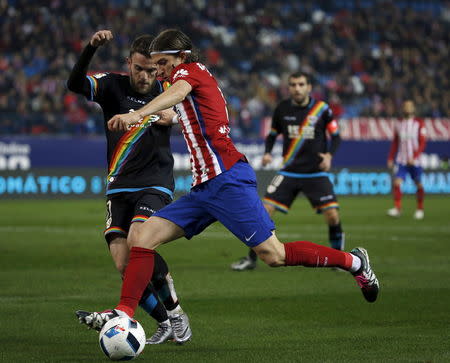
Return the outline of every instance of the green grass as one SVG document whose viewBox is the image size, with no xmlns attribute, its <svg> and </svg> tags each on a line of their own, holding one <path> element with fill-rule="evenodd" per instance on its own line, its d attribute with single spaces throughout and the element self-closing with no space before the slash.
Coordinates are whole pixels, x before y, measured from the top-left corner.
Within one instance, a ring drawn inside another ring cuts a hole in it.
<svg viewBox="0 0 450 363">
<path fill-rule="evenodd" d="M 350 275 L 325 269 L 289 268 L 272 269 L 261 264 L 255 271 L 239 273 L 230 271 L 229 263 L 246 253 L 246 248 L 222 227 L 216 224 L 191 241 L 183 240 L 161 247 L 160 252 L 169 263 L 183 308 L 189 313 L 193 330 L 193 340 L 184 346 L 173 345 L 147 346 L 139 361 L 167 362 L 450 362 L 450 228 L 449 224 L 450 204 L 446 196 L 434 196 L 426 199 L 426 219 L 418 222 L 412 219 L 414 204 L 413 196 L 405 198 L 405 213 L 399 220 L 388 219 L 384 213 L 391 203 L 388 198 L 340 198 L 341 212 L 348 248 L 362 244 L 368 249 L 382 288 L 378 301 L 373 304 L 366 303 Z M 98 346 L 96 333 L 80 326 L 73 315 L 76 309 L 102 309 L 113 307 L 118 299 L 120 283 L 102 237 L 104 222 L 104 202 L 100 200 L 57 201 L 1 201 L 0 206 L 0 303 L 1 309 L 0 362 L 107 362 Z M 326 243 L 327 231 L 321 216 L 315 216 L 302 198 L 288 216 L 277 215 L 278 236 L 285 241 L 304 239 Z M 150 335 L 154 329 L 154 323 L 139 310 L 136 316 Z"/>
</svg>

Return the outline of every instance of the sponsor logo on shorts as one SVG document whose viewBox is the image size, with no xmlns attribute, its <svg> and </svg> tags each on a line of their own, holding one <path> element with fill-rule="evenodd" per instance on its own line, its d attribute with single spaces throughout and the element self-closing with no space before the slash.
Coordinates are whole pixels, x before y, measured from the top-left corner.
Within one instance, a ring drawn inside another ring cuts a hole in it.
<svg viewBox="0 0 450 363">
<path fill-rule="evenodd" d="M 149 212 L 153 214 L 154 212 L 155 214 L 155 210 L 154 210 L 149 207 L 144 206 L 140 206 L 139 208 L 140 210 L 144 210 Z"/>
<path fill-rule="evenodd" d="M 320 197 L 320 201 L 324 201 L 333 199 L 333 195 L 328 195 Z"/>
</svg>

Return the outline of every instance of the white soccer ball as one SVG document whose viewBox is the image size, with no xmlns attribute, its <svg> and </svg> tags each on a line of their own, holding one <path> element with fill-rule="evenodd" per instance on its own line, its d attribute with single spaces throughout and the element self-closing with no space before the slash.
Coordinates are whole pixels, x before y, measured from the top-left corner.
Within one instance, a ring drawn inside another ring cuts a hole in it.
<svg viewBox="0 0 450 363">
<path fill-rule="evenodd" d="M 103 327 L 99 335 L 99 343 L 102 350 L 112 361 L 121 360 L 131 360 L 136 358 L 143 350 L 145 346 L 146 340 L 145 332 L 140 323 L 133 319 L 127 317 L 119 316 L 108 321 Z"/>
</svg>

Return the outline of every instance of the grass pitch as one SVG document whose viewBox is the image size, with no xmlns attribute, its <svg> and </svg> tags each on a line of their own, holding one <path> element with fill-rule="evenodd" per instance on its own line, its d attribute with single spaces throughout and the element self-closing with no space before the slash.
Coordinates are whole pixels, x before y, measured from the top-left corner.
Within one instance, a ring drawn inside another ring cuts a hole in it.
<svg viewBox="0 0 450 363">
<path fill-rule="evenodd" d="M 385 217 L 385 211 L 391 204 L 390 199 L 382 197 L 364 198 L 340 198 L 342 220 L 347 238 L 347 249 L 360 245 L 367 248 L 381 284 L 379 300 L 373 304 L 366 303 L 350 274 L 323 269 L 310 269 L 301 267 L 272 269 L 261 264 L 254 271 L 237 273 L 229 270 L 229 264 L 246 253 L 246 248 L 222 227 L 216 223 L 191 241 L 181 240 L 158 249 L 170 265 L 182 306 L 190 316 L 194 339 L 183 347 L 169 343 L 158 346 L 147 346 L 138 361 L 169 362 L 450 362 L 449 324 L 450 320 L 450 205 L 448 196 L 433 196 L 426 199 L 426 218 L 422 221 L 413 221 L 414 197 L 405 198 L 404 216 L 396 220 Z M 0 362 L 107 362 L 97 343 L 97 334 L 80 326 L 74 315 L 76 309 L 97 310 L 113 307 L 118 300 L 120 281 L 102 237 L 104 222 L 104 200 L 53 201 L 1 201 L 0 206 L 0 303 L 1 309 Z M 327 230 L 321 216 L 315 216 L 306 201 L 301 198 L 287 216 L 278 214 L 275 218 L 280 239 L 287 241 L 306 239 L 326 244 Z M 156 324 L 140 310 L 136 316 L 150 336 Z"/>
</svg>

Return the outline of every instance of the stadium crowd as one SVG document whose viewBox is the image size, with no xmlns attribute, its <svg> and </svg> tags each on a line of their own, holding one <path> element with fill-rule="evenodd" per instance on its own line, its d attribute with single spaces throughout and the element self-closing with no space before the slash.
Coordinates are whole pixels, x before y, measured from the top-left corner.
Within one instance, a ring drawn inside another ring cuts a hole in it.
<svg viewBox="0 0 450 363">
<path fill-rule="evenodd" d="M 285 82 L 288 74 L 300 70 L 312 73 L 315 80 L 314 96 L 328 101 L 338 117 L 370 116 L 398 116 L 403 98 L 410 97 L 416 102 L 419 116 L 446 117 L 450 114 L 450 98 L 448 53 L 450 41 L 450 1 L 395 1 L 341 0 L 336 1 L 248 0 L 195 0 L 191 1 L 175 0 L 169 2 L 161 0 L 52 0 L 48 1 L 0 0 L 0 134 L 95 134 L 103 132 L 103 121 L 98 107 L 71 93 L 66 89 L 65 82 L 75 61 L 92 34 L 98 29 L 111 29 L 116 39 L 97 53 L 89 70 L 127 72 L 125 60 L 130 44 L 134 37 L 143 33 L 155 34 L 163 28 L 176 27 L 186 32 L 205 56 L 204 61 L 218 79 L 229 103 L 231 119 L 236 135 L 259 137 L 261 120 L 270 115 L 276 103 L 287 94 Z"/>
</svg>

